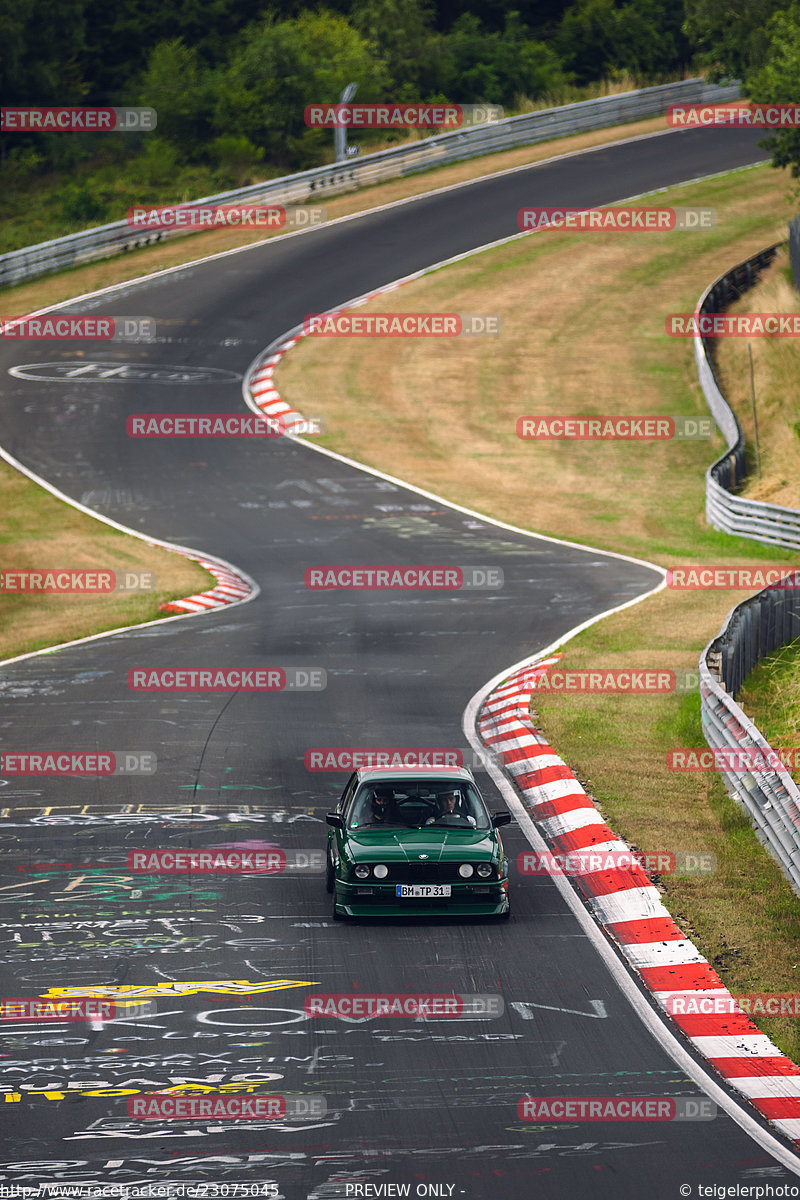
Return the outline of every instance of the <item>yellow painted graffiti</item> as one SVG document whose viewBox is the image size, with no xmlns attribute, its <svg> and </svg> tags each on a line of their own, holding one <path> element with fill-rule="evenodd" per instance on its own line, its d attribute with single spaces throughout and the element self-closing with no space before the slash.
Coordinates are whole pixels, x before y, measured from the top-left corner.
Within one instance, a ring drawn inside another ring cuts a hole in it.
<svg viewBox="0 0 800 1200">
<path fill-rule="evenodd" d="M 145 1089 L 108 1086 L 90 1089 L 71 1087 L 67 1091 L 50 1088 L 31 1089 L 27 1088 L 23 1091 L 10 1091 L 2 1094 L 2 1100 L 7 1103 L 18 1103 L 25 1099 L 39 1097 L 51 1101 L 56 1101 L 76 1096 L 98 1097 L 102 1098 L 140 1094 L 147 1094 Z M 263 1088 L 263 1082 L 234 1082 L 232 1083 L 195 1084 L 193 1083 L 158 1087 L 159 1094 L 194 1095 L 226 1093 L 256 1094 Z M 272 1073 L 271 1078 L 276 1080 L 284 1077 L 280 1074 Z"/>
<path fill-rule="evenodd" d="M 262 983 L 251 983 L 245 980 L 235 980 L 188 982 L 175 981 L 150 985 L 105 985 L 65 988 L 52 988 L 38 994 L 43 997 L 63 996 L 68 997 L 141 999 L 165 997 L 169 998 L 202 993 L 233 995 L 261 994 L 288 988 L 317 985 L 321 981 L 303 981 L 291 979 L 278 979 Z"/>
</svg>

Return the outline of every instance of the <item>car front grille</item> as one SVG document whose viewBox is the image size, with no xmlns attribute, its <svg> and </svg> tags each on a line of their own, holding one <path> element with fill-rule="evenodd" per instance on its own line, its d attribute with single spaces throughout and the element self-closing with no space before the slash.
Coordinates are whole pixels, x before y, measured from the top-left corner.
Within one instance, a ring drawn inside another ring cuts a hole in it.
<svg viewBox="0 0 800 1200">
<path fill-rule="evenodd" d="M 468 882 L 487 883 L 497 882 L 497 874 L 493 866 L 491 875 L 485 879 L 475 873 L 467 880 L 458 874 L 459 863 L 416 862 L 398 863 L 385 864 L 389 867 L 389 874 L 385 879 L 377 881 L 372 873 L 363 881 L 351 876 L 355 881 L 366 884 L 374 882 L 385 884 L 410 883 L 464 883 Z"/>
</svg>

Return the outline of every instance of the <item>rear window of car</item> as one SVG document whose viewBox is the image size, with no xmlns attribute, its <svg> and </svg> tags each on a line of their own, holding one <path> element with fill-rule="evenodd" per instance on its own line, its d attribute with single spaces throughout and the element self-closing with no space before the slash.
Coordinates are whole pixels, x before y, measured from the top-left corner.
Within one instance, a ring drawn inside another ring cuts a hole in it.
<svg viewBox="0 0 800 1200">
<path fill-rule="evenodd" d="M 348 807 L 347 816 L 347 828 L 421 828 L 425 826 L 462 830 L 491 828 L 491 822 L 484 802 L 476 786 L 468 781 L 421 778 L 362 782 Z"/>
</svg>

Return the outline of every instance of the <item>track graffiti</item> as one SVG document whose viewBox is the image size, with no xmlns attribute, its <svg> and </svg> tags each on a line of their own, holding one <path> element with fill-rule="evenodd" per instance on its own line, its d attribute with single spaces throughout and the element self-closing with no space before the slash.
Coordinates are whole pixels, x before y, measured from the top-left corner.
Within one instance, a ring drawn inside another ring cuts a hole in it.
<svg viewBox="0 0 800 1200">
<path fill-rule="evenodd" d="M 46 895 L 52 904 L 81 902 L 84 898 L 92 906 L 94 902 L 119 903 L 126 901 L 138 901 L 144 905 L 153 901 L 183 898 L 203 901 L 220 900 L 220 893 L 210 888 L 195 889 L 190 880 L 175 879 L 151 881 L 145 877 L 114 873 L 101 869 L 86 870 L 81 874 L 77 874 L 67 882 L 62 871 L 29 872 L 24 881 L 0 886 L 0 905 L 11 906 L 42 903 Z"/>
<path fill-rule="evenodd" d="M 31 969 L 29 973 L 15 971 L 15 978 L 37 978 L 36 972 L 47 971 L 51 964 L 69 962 L 88 951 L 97 959 L 116 958 L 121 954 L 132 957 L 155 953 L 193 953 L 202 949 L 207 957 L 212 952 L 223 953 L 226 947 L 250 953 L 270 949 L 279 943 L 279 938 L 259 936 L 255 930 L 248 936 L 247 928 L 264 922 L 263 914 L 241 915 L 238 921 L 201 922 L 188 918 L 126 918 L 115 920 L 76 920 L 25 921 L 0 923 L 0 947 L 5 962 L 10 965 L 23 964 Z M 46 957 L 41 960 L 35 951 L 46 950 Z"/>
<path fill-rule="evenodd" d="M 143 804 L 126 806 L 119 812 L 109 812 L 98 805 L 81 804 L 57 806 L 41 805 L 0 808 L 0 831 L 17 829 L 106 827 L 156 825 L 214 825 L 220 828 L 237 828 L 244 824 L 276 824 L 290 826 L 302 823 L 325 825 L 324 818 L 308 812 L 299 812 L 280 807 L 261 806 L 257 809 L 243 805 L 238 810 L 216 811 L 207 805 L 178 805 L 164 808 Z M 8 797 L 9 793 L 3 793 L 3 800 Z"/>
<path fill-rule="evenodd" d="M 100 1118 L 85 1129 L 63 1137 L 62 1141 L 109 1138 L 137 1139 L 141 1140 L 209 1137 L 221 1135 L 230 1136 L 231 1128 L 230 1123 L 203 1124 L 199 1122 L 174 1122 L 168 1123 L 152 1121 L 138 1123 L 119 1118 Z M 268 1131 L 272 1134 L 305 1132 L 334 1127 L 338 1122 L 341 1114 L 333 1112 L 323 1121 L 296 1123 L 272 1119 L 247 1121 L 238 1119 L 235 1124 L 236 1131 Z"/>
<path fill-rule="evenodd" d="M 419 1147 L 400 1144 L 378 1148 L 354 1147 L 337 1151 L 315 1153 L 288 1149 L 244 1154 L 172 1155 L 162 1157 L 107 1155 L 93 1160 L 79 1157 L 47 1161 L 0 1161 L 0 1180 L 22 1184 L 61 1179 L 111 1182 L 146 1183 L 159 1176 L 167 1178 L 239 1178 L 246 1173 L 255 1173 L 260 1181 L 268 1171 L 299 1169 L 332 1169 L 351 1166 L 379 1168 L 383 1164 L 426 1164 L 441 1159 L 479 1167 L 499 1160 L 506 1162 L 596 1156 L 660 1145 L 661 1141 L 570 1140 L 554 1143 L 551 1139 L 538 1143 L 496 1142 L 489 1144 L 462 1142 Z"/>
</svg>

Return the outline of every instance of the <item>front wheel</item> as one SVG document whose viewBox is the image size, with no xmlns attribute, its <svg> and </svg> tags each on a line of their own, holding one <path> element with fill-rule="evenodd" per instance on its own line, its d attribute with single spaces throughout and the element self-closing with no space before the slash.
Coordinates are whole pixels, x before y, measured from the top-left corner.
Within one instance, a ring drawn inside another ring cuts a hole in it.
<svg viewBox="0 0 800 1200">
<path fill-rule="evenodd" d="M 328 893 L 333 892 L 335 884 L 335 875 L 330 852 L 327 853 L 326 860 L 326 889 Z"/>
</svg>

